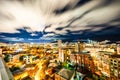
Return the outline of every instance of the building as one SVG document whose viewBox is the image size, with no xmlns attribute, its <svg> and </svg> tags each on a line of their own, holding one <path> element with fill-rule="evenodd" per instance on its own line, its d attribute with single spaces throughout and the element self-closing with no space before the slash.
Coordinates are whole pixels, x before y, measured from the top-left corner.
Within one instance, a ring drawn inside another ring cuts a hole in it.
<svg viewBox="0 0 120 80">
<path fill-rule="evenodd" d="M 0 49 L 0 56 L 2 56 L 2 49 Z"/>
<path fill-rule="evenodd" d="M 82 53 L 78 54 L 71 54 L 70 57 L 70 61 L 75 64 L 78 64 L 78 68 L 80 69 L 87 69 L 93 73 L 95 72 L 94 63 L 92 57 L 91 58 L 90 54 L 86 53 Z M 85 70 L 81 70 L 83 71 Z"/>
<path fill-rule="evenodd" d="M 59 61 L 61 61 L 62 55 L 62 49 L 61 51 L 62 45 L 62 40 L 58 40 L 58 51 L 59 57 Z"/>
<path fill-rule="evenodd" d="M 110 77 L 110 69 L 109 65 L 110 61 L 109 63 L 110 57 L 110 53 L 105 51 L 99 51 L 97 54 L 97 58 L 94 60 L 96 65 L 95 64 L 96 71 L 101 71 L 101 73 L 105 76 Z"/>
<path fill-rule="evenodd" d="M 110 58 L 110 72 L 111 78 L 118 79 L 116 80 L 120 79 L 120 55 L 111 55 Z"/>
<path fill-rule="evenodd" d="M 70 70 L 66 69 L 62 68 L 64 69 L 62 69 L 57 73 L 55 75 L 55 80 L 71 80 L 73 76 L 74 72 Z"/>
<path fill-rule="evenodd" d="M 117 54 L 119 54 L 120 56 L 120 46 L 117 46 Z"/>
<path fill-rule="evenodd" d="M 79 43 L 75 43 L 75 52 L 79 53 L 80 51 L 79 47 Z"/>
<path fill-rule="evenodd" d="M 67 45 L 62 45 L 62 41 L 60 40 L 58 40 L 58 60 L 61 62 L 63 62 L 67 60 L 67 58 L 68 60 L 70 55 L 73 51 L 74 53 L 74 48 L 73 47 L 68 45 L 66 46 Z M 77 47 L 77 49 L 78 49 L 78 48 Z"/>
<path fill-rule="evenodd" d="M 29 64 L 33 62 L 32 56 L 26 56 L 25 60 L 27 65 L 28 64 Z"/>
</svg>

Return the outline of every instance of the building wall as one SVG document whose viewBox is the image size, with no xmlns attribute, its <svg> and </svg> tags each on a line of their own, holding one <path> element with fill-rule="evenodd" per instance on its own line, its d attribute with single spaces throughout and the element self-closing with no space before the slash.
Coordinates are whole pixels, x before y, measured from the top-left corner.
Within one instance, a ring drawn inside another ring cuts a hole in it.
<svg viewBox="0 0 120 80">
<path fill-rule="evenodd" d="M 63 77 L 57 74 L 55 74 L 55 78 L 53 79 L 58 80 L 68 80 L 64 78 Z"/>
<path fill-rule="evenodd" d="M 118 58 L 111 58 L 110 61 L 110 72 L 111 76 L 114 76 L 120 79 L 120 59 Z"/>
<path fill-rule="evenodd" d="M 97 69 L 101 71 L 104 75 L 110 77 L 110 70 L 109 65 L 109 61 L 110 57 L 109 59 L 109 54 L 105 54 L 104 52 L 98 52 L 97 54 L 97 58 L 95 59 L 97 63 L 96 68 L 97 66 Z"/>
<path fill-rule="evenodd" d="M 59 60 L 62 61 L 62 40 L 58 40 L 58 48 Z"/>
<path fill-rule="evenodd" d="M 120 55 L 120 46 L 118 46 L 117 49 L 117 54 Z"/>
<path fill-rule="evenodd" d="M 94 62 L 90 56 L 89 54 L 71 54 L 70 57 L 71 57 L 70 60 L 75 63 L 77 62 L 77 64 L 81 67 L 85 68 L 89 70 L 93 73 L 95 72 L 95 69 Z"/>
</svg>

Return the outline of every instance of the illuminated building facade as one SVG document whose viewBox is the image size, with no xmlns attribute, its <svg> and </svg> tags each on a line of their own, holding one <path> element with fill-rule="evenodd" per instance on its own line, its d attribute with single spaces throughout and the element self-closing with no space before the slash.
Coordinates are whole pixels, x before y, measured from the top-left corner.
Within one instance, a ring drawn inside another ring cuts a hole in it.
<svg viewBox="0 0 120 80">
<path fill-rule="evenodd" d="M 120 55 L 111 55 L 110 60 L 110 73 L 112 78 L 116 79 L 120 79 Z"/>
<path fill-rule="evenodd" d="M 92 58 L 89 54 L 85 53 L 80 53 L 82 54 L 71 54 L 70 57 L 70 61 L 76 64 L 76 63 L 80 66 L 78 67 L 82 67 L 79 69 L 86 69 L 84 68 L 89 69 L 89 72 L 90 70 L 93 74 L 95 72 L 94 63 Z"/>
<path fill-rule="evenodd" d="M 26 56 L 25 60 L 26 62 L 26 64 L 28 64 L 32 63 L 32 56 Z"/>
<path fill-rule="evenodd" d="M 79 53 L 79 43 L 75 43 L 75 52 Z"/>
<path fill-rule="evenodd" d="M 97 69 L 96 72 L 98 70 L 102 72 L 102 74 L 108 77 L 110 77 L 110 70 L 109 63 L 110 57 L 109 59 L 110 54 L 108 54 L 108 52 L 103 51 L 99 51 L 97 54 L 97 66 L 96 64 Z"/>
<path fill-rule="evenodd" d="M 117 49 L 117 54 L 119 54 L 120 56 L 120 46 L 118 44 Z"/>
<path fill-rule="evenodd" d="M 64 54 L 62 48 L 62 40 L 58 40 L 58 48 L 59 60 L 60 61 L 62 62 L 64 57 Z"/>
</svg>

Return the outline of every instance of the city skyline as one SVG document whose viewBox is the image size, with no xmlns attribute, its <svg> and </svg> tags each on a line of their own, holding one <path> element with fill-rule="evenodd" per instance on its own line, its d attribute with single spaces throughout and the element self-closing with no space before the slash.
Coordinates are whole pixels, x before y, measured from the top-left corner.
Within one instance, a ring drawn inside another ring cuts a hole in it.
<svg viewBox="0 0 120 80">
<path fill-rule="evenodd" d="M 71 41 L 81 39 L 90 39 L 102 41 L 103 40 L 119 41 L 120 39 L 120 12 L 120 6 L 119 8 L 120 1 L 118 0 L 113 1 L 111 0 L 51 0 L 8 0 L 0 0 L 0 27 L 0 42 L 52 42 L 60 39 L 64 41 Z"/>
</svg>

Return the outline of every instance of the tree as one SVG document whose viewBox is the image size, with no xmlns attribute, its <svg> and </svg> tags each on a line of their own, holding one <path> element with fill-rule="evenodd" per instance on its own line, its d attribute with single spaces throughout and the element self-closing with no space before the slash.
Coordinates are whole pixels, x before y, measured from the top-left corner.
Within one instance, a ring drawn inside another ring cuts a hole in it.
<svg viewBox="0 0 120 80">
<path fill-rule="evenodd" d="M 13 65 L 11 68 L 9 68 L 11 72 L 13 72 L 17 70 L 20 70 L 20 68 Z"/>
<path fill-rule="evenodd" d="M 9 54 L 7 54 L 7 56 L 6 54 L 4 58 L 5 62 L 9 62 L 10 60 L 11 55 Z"/>
<path fill-rule="evenodd" d="M 28 76 L 22 79 L 20 80 L 31 80 L 33 79 L 29 77 L 31 76 Z"/>
<path fill-rule="evenodd" d="M 92 75 L 93 79 L 94 80 L 98 80 L 98 76 L 94 74 Z"/>
<path fill-rule="evenodd" d="M 20 56 L 19 60 L 22 61 L 23 61 L 26 56 L 25 55 L 21 55 L 23 56 Z"/>
</svg>

